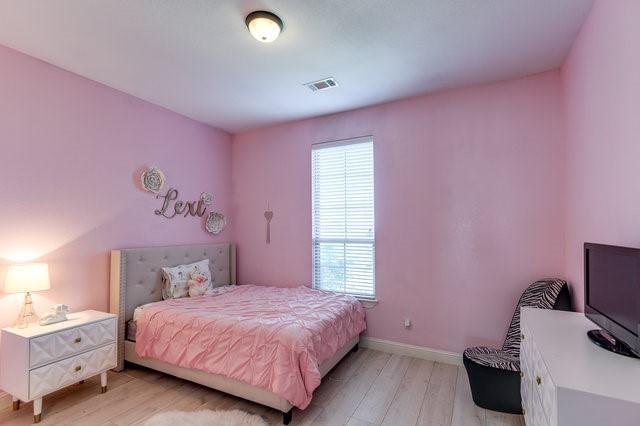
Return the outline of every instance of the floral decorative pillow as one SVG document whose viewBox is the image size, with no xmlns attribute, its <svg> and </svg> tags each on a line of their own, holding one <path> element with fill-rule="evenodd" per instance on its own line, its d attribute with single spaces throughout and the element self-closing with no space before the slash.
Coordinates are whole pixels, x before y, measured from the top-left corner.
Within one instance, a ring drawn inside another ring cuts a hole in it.
<svg viewBox="0 0 640 426">
<path fill-rule="evenodd" d="M 206 275 L 198 271 L 193 271 L 190 275 L 190 279 L 188 282 L 188 293 L 190 297 L 194 297 L 209 294 L 213 288 L 211 281 Z"/>
<path fill-rule="evenodd" d="M 192 273 L 197 272 L 204 276 L 207 282 L 211 284 L 211 273 L 209 267 L 209 258 L 201 261 L 185 265 L 180 265 L 173 267 L 166 267 L 162 268 L 163 289 L 163 299 L 181 298 L 189 296 L 189 286 L 188 282 L 191 278 Z"/>
</svg>

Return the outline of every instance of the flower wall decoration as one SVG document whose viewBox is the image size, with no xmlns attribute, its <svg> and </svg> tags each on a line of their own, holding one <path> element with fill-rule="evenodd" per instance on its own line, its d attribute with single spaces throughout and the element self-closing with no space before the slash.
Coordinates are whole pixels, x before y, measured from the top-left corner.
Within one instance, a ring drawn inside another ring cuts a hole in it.
<svg viewBox="0 0 640 426">
<path fill-rule="evenodd" d="M 162 171 L 155 167 L 151 167 L 144 171 L 141 176 L 141 180 L 143 188 L 148 191 L 155 193 L 159 193 L 165 183 L 165 177 Z"/>
<path fill-rule="evenodd" d="M 212 204 L 213 200 L 213 195 L 207 192 L 202 192 L 199 199 L 203 201 L 205 205 L 209 205 Z"/>
<path fill-rule="evenodd" d="M 206 219 L 205 227 L 208 232 L 215 235 L 220 233 L 224 228 L 226 224 L 226 220 L 225 216 L 221 213 L 217 212 L 209 212 L 209 213 Z"/>
</svg>

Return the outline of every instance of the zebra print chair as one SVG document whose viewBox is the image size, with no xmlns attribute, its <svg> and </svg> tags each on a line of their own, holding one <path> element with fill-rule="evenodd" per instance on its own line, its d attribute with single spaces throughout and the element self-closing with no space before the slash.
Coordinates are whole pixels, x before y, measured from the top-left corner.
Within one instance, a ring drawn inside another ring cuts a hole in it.
<svg viewBox="0 0 640 426">
<path fill-rule="evenodd" d="M 522 414 L 522 410 L 520 390 L 520 365 L 519 360 L 520 338 L 520 307 L 531 307 L 569 311 L 571 310 L 571 301 L 567 282 L 559 279 L 543 279 L 532 284 L 524 292 L 519 300 L 514 313 L 502 348 L 480 347 L 467 348 L 463 355 L 463 362 L 468 374 L 473 399 L 476 405 L 491 410 L 515 414 Z"/>
</svg>

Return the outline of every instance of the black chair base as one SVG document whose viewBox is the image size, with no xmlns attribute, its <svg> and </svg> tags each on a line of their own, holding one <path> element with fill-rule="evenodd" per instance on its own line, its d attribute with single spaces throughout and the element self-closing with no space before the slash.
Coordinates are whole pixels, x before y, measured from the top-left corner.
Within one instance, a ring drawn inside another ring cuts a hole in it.
<svg viewBox="0 0 640 426">
<path fill-rule="evenodd" d="M 480 407 L 490 410 L 513 414 L 522 414 L 520 386 L 520 373 L 515 371 L 499 369 L 485 366 L 475 363 L 464 355 L 463 362 L 468 375 L 474 403 Z"/>
</svg>

